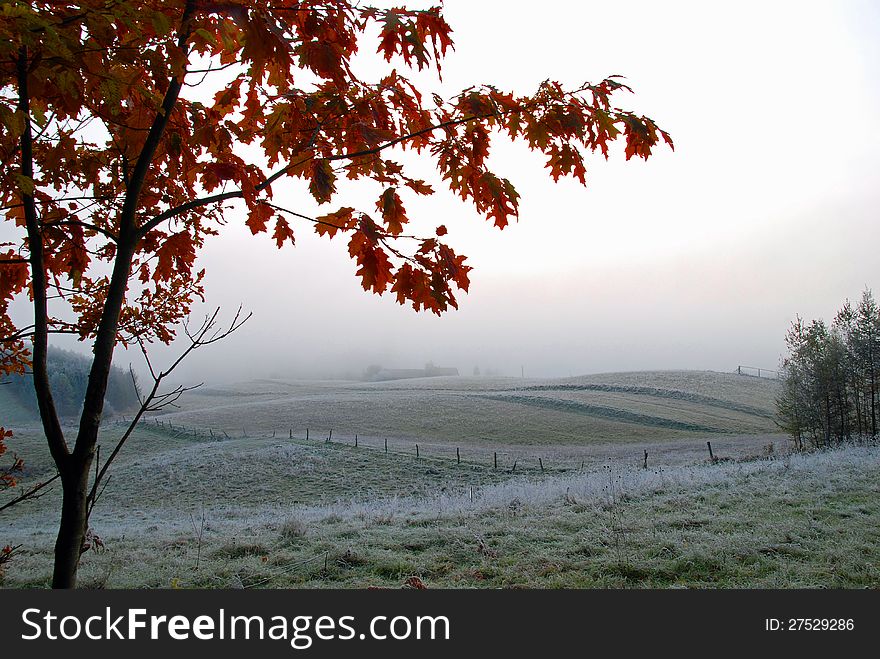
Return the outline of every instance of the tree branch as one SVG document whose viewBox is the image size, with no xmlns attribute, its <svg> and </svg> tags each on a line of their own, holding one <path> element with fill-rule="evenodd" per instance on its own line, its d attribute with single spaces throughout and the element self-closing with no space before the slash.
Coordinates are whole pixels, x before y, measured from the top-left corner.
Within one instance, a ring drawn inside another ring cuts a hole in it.
<svg viewBox="0 0 880 659">
<path fill-rule="evenodd" d="M 389 141 L 372 148 L 355 152 L 330 156 L 323 159 L 330 161 L 353 159 L 370 155 L 376 155 L 385 150 L 408 140 L 416 138 L 434 131 L 475 120 L 487 118 L 499 114 L 494 112 L 480 115 L 474 115 L 435 124 Z M 243 191 L 230 191 L 190 201 L 167 210 L 143 224 L 137 231 L 137 238 L 141 239 L 150 231 L 163 222 L 191 210 L 229 199 L 243 198 Z M 299 161 L 287 165 L 271 175 L 255 187 L 256 192 L 261 192 L 292 169 L 301 165 L 315 157 L 310 156 Z"/>
<path fill-rule="evenodd" d="M 137 232 L 137 238 L 141 239 L 145 236 L 153 229 L 164 221 L 171 219 L 182 213 L 215 203 L 231 199 L 244 197 L 242 191 L 231 191 L 213 195 L 203 198 L 192 200 L 176 207 L 170 209 L 154 217 L 139 228 Z"/>
<path fill-rule="evenodd" d="M 37 494 L 60 477 L 60 473 L 57 473 L 46 481 L 37 484 L 10 501 L 7 502 L 0 507 L 0 512 L 26 500 L 29 500 L 41 497 L 44 494 Z"/>
<path fill-rule="evenodd" d="M 118 242 L 118 237 L 111 232 L 93 224 L 77 220 L 60 220 L 58 221 L 43 224 L 44 227 L 78 226 L 82 228 L 94 231 L 103 235 L 114 242 Z"/>
</svg>

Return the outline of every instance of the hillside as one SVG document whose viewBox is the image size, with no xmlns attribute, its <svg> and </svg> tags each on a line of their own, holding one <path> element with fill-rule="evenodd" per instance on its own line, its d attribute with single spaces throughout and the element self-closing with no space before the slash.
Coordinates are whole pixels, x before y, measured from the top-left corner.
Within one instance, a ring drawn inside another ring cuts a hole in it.
<svg viewBox="0 0 880 659">
<path fill-rule="evenodd" d="M 651 441 L 713 435 L 775 433 L 774 404 L 778 383 L 771 380 L 714 372 L 662 371 L 602 375 L 548 380 L 505 378 L 454 377 L 426 378 L 374 383 L 350 382 L 295 382 L 266 380 L 200 390 L 187 397 L 181 408 L 158 418 L 188 426 L 209 428 L 237 435 L 283 433 L 304 434 L 307 428 L 317 436 L 353 437 L 356 433 L 366 441 L 388 438 L 398 441 L 465 444 L 480 446 L 586 445 L 598 442 Z"/>
<path fill-rule="evenodd" d="M 0 425 L 9 428 L 17 428 L 37 423 L 36 415 L 24 404 L 9 385 L 0 386 Z"/>
</svg>

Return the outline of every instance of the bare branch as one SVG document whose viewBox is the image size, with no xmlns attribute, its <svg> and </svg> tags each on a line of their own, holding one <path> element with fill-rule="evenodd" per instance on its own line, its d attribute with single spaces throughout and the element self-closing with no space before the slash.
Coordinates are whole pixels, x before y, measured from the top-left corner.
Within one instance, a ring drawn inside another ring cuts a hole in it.
<svg viewBox="0 0 880 659">
<path fill-rule="evenodd" d="M 111 232 L 93 224 L 81 221 L 69 220 L 62 220 L 43 224 L 43 227 L 80 226 L 79 227 L 100 233 L 114 242 L 118 242 L 118 237 Z"/>
<path fill-rule="evenodd" d="M 137 379 L 133 370 L 133 368 L 130 363 L 129 370 L 130 378 L 131 378 L 134 390 L 140 406 L 143 406 L 143 400 L 140 393 L 138 386 Z"/>
<path fill-rule="evenodd" d="M 190 353 L 199 348 L 219 341 L 236 331 L 252 317 L 251 313 L 242 319 L 242 307 L 238 309 L 232 320 L 226 329 L 218 329 L 211 334 L 215 328 L 220 310 L 218 306 L 213 313 L 204 320 L 196 331 L 190 331 L 188 322 L 184 322 L 184 330 L 190 342 L 188 346 L 168 368 L 157 373 L 153 366 L 143 341 L 138 341 L 148 367 L 153 383 L 147 395 L 142 398 L 139 391 L 138 396 L 140 404 L 139 408 L 104 464 L 98 468 L 99 459 L 96 459 L 96 475 L 88 497 L 90 515 L 95 503 L 103 490 L 101 485 L 111 464 L 135 429 L 145 413 L 159 411 L 164 407 L 171 406 L 184 394 L 203 385 L 200 384 L 186 387 L 181 385 L 166 393 L 158 392 L 162 383 Z M 134 378 L 133 370 L 129 369 Z"/>
<path fill-rule="evenodd" d="M 27 500 L 31 500 L 43 496 L 46 492 L 40 492 L 46 487 L 60 477 L 60 473 L 57 473 L 46 481 L 37 484 L 28 489 L 12 500 L 0 506 L 0 512 L 12 506 Z"/>
</svg>

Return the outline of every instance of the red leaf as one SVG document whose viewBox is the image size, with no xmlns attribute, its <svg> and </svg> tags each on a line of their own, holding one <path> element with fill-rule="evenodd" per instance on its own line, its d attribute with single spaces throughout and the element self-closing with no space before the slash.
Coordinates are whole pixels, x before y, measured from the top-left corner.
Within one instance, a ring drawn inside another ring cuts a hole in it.
<svg viewBox="0 0 880 659">
<path fill-rule="evenodd" d="M 375 293 L 380 294 L 385 291 L 392 280 L 391 264 L 386 253 L 371 240 L 361 229 L 353 233 L 349 246 L 349 253 L 357 262 L 360 267 L 356 274 L 361 277 L 364 290 L 371 290 Z"/>
<path fill-rule="evenodd" d="M 279 216 L 276 221 L 275 230 L 273 234 L 273 237 L 279 249 L 282 247 L 285 240 L 289 240 L 293 244 L 295 243 L 294 239 L 294 235 L 288 223 L 284 218 Z"/>
<path fill-rule="evenodd" d="M 312 161 L 311 174 L 311 178 L 309 188 L 312 195 L 319 203 L 325 203 L 330 201 L 335 190 L 335 174 L 332 169 L 330 161 L 322 159 L 316 159 Z"/>
<path fill-rule="evenodd" d="M 170 280 L 176 272 L 189 273 L 195 260 L 195 250 L 192 239 L 189 233 L 185 231 L 169 236 L 157 250 L 158 261 L 153 274 L 153 281 Z"/>
<path fill-rule="evenodd" d="M 376 207 L 381 213 L 390 234 L 395 236 L 401 234 L 403 230 L 403 224 L 407 223 L 408 219 L 402 201 L 397 193 L 395 188 L 387 188 L 377 202 Z"/>
<path fill-rule="evenodd" d="M 254 235 L 267 231 L 266 223 L 274 214 L 273 209 L 266 204 L 258 204 L 250 210 L 246 224 Z"/>
</svg>

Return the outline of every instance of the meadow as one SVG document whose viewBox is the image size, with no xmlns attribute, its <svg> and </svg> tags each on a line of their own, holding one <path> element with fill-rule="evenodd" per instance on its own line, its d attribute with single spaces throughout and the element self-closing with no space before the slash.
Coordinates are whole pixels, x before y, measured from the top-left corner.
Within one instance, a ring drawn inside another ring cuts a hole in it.
<svg viewBox="0 0 880 659">
<path fill-rule="evenodd" d="M 262 381 L 201 389 L 184 399 L 181 408 L 145 420 L 128 442 L 91 520 L 105 547 L 83 555 L 81 584 L 93 587 L 398 587 L 414 576 L 430 587 L 669 587 L 851 587 L 880 585 L 880 486 L 876 479 L 880 450 L 869 443 L 809 454 L 790 454 L 773 421 L 775 381 L 721 373 L 663 372 L 615 374 L 547 381 L 491 378 L 433 378 L 379 383 Z M 54 490 L 41 499 L 16 506 L 0 516 L 0 538 L 22 546 L 4 576 L 3 587 L 47 586 L 59 495 Z M 45 477 L 52 469 L 38 429 L 25 426 L 15 436 L 14 448 L 27 460 L 30 479 Z M 124 425 L 118 420 L 107 423 L 102 443 L 108 446 Z M 10 401 L 0 398 L 0 411 L 12 410 Z"/>
</svg>

